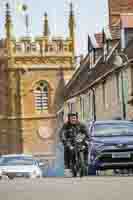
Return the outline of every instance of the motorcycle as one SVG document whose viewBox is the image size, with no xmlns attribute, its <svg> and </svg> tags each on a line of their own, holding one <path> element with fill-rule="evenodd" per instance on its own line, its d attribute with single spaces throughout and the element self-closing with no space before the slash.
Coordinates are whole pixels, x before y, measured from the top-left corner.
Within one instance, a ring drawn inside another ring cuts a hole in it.
<svg viewBox="0 0 133 200">
<path fill-rule="evenodd" d="M 88 161 L 87 163 L 88 159 L 87 160 L 88 156 L 88 142 L 86 138 L 85 134 L 79 133 L 74 137 L 69 142 L 69 144 L 71 152 L 71 159 L 70 164 L 72 173 L 75 178 L 79 172 L 79 175 L 80 177 L 85 176 L 89 175 L 88 174 Z"/>
</svg>

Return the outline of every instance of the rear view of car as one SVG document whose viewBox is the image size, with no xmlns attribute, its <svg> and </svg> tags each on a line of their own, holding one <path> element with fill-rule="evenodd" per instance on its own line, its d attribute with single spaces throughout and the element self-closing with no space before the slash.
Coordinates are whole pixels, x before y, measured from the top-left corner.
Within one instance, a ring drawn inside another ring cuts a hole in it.
<svg viewBox="0 0 133 200">
<path fill-rule="evenodd" d="M 32 156 L 28 155 L 24 155 L 20 154 L 21 155 L 5 155 L 0 158 L 0 177 L 4 176 L 8 176 L 11 179 L 17 177 L 35 178 L 43 176 L 42 175 L 42 173 L 38 163 Z"/>
<path fill-rule="evenodd" d="M 100 169 L 100 170 L 109 169 L 133 169 L 133 122 L 127 121 L 117 120 L 113 120 L 115 121 L 97 121 L 93 123 L 90 127 L 89 132 L 90 139 L 89 146 L 89 173 L 96 174 L 96 171 Z"/>
</svg>

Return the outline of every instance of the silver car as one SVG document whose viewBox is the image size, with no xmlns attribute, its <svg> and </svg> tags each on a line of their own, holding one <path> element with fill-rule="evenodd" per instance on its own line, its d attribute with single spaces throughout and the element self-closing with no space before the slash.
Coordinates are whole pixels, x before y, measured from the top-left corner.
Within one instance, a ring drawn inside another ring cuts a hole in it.
<svg viewBox="0 0 133 200">
<path fill-rule="evenodd" d="M 39 162 L 32 157 L 31 155 L 19 154 L 13 154 L 9 155 L 5 155 L 1 156 L 0 161 L 0 178 L 4 177 L 2 176 L 6 176 L 11 179 L 12 179 L 16 177 L 22 177 L 33 178 L 42 177 L 42 172 L 39 166 Z"/>
</svg>

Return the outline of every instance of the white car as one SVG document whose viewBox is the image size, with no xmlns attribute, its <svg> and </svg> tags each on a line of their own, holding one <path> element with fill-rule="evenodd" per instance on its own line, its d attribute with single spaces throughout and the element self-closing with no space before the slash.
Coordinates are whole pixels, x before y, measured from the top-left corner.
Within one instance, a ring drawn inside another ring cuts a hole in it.
<svg viewBox="0 0 133 200">
<path fill-rule="evenodd" d="M 4 177 L 2 176 L 6 176 L 11 179 L 12 179 L 16 177 L 22 177 L 33 178 L 42 177 L 42 172 L 39 166 L 39 162 L 32 157 L 31 155 L 19 154 L 11 154 L 9 155 L 4 155 L 0 157 L 0 178 Z"/>
</svg>

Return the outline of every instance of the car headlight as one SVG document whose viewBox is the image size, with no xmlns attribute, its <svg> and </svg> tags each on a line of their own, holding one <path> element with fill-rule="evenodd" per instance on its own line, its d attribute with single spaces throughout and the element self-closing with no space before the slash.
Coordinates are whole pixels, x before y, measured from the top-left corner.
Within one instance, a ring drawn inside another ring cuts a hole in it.
<svg viewBox="0 0 133 200">
<path fill-rule="evenodd" d="M 0 176 L 4 175 L 3 174 L 2 170 L 0 170 Z"/>
<path fill-rule="evenodd" d="M 103 145 L 103 143 L 95 142 L 93 143 L 92 144 L 92 148 L 94 149 L 98 149 L 102 147 Z"/>
<path fill-rule="evenodd" d="M 98 143 L 94 142 L 96 143 L 91 143 L 90 156 L 90 160 L 93 161 L 94 161 L 100 152 L 100 150 L 103 145 L 103 143 Z"/>
</svg>

